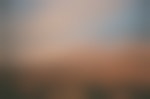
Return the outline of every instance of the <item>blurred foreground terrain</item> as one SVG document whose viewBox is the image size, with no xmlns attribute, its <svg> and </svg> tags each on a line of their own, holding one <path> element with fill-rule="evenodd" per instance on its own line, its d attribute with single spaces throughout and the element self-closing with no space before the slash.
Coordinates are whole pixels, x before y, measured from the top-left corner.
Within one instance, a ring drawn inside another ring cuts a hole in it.
<svg viewBox="0 0 150 99">
<path fill-rule="evenodd" d="M 125 99 L 150 99 L 150 70 L 149 55 L 144 51 L 139 48 L 133 48 L 132 46 L 117 50 L 117 51 L 106 51 L 97 48 L 83 47 L 77 47 L 72 50 L 65 52 L 53 55 L 50 51 L 46 52 L 47 51 L 42 51 L 35 54 L 24 55 L 17 60 L 13 61 L 13 67 L 7 76 L 7 83 L 4 84 L 7 89 L 6 93 L 7 99 L 73 99 Z"/>
</svg>

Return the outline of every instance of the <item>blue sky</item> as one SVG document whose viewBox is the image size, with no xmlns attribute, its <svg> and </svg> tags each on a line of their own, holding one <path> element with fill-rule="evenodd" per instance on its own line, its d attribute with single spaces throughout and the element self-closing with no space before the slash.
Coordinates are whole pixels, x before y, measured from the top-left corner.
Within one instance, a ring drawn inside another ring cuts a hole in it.
<svg viewBox="0 0 150 99">
<path fill-rule="evenodd" d="M 121 13 L 114 14 L 114 16 L 109 16 L 112 17 L 107 20 L 104 20 L 104 22 L 103 26 L 100 25 L 101 21 L 97 18 L 98 19 L 92 19 L 93 21 L 89 23 L 88 23 L 84 26 L 86 27 L 87 31 L 91 31 L 92 35 L 96 36 L 98 39 L 99 35 L 99 30 L 102 29 L 103 29 L 104 33 L 108 33 L 107 35 L 112 38 L 115 39 L 116 39 L 116 37 L 120 38 L 120 39 L 124 36 L 128 35 L 128 37 L 136 38 L 137 35 L 135 34 L 139 34 L 137 32 L 140 25 L 141 15 L 141 7 L 142 9 L 141 2 L 138 0 L 131 0 L 132 2 L 128 3 L 131 5 L 127 7 L 123 10 L 119 12 Z M 24 20 L 33 15 L 34 15 L 34 12 L 39 10 L 43 8 L 48 4 L 45 3 L 49 3 L 53 4 L 52 1 L 53 0 L 49 0 L 44 3 L 44 0 L 39 2 L 35 2 L 38 0 L 12 0 L 14 1 L 12 5 L 12 13 L 15 19 L 14 20 L 19 22 L 20 21 Z M 95 33 L 93 33 L 93 29 L 95 29 Z M 122 31 L 129 31 L 127 32 L 120 32 Z M 90 28 L 94 28 L 90 30 L 87 30 L 90 29 Z M 108 37 L 106 40 L 109 39 Z"/>
</svg>

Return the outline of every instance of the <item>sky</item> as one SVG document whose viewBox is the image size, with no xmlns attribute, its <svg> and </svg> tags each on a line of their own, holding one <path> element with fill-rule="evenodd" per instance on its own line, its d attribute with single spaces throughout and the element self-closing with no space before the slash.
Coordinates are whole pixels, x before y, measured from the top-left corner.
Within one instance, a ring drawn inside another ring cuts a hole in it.
<svg viewBox="0 0 150 99">
<path fill-rule="evenodd" d="M 56 42 L 54 44 L 60 43 L 60 44 L 66 44 L 70 43 L 71 44 L 85 42 L 90 43 L 88 42 L 93 42 L 99 44 L 103 43 L 104 44 L 116 44 L 122 42 L 130 42 L 137 39 L 139 33 L 139 29 L 141 17 L 141 10 L 142 8 L 140 0 L 12 0 L 12 7 L 11 11 L 12 21 L 11 21 L 13 33 L 12 34 L 13 40 L 12 44 L 18 46 L 33 45 L 44 45 L 49 46 L 52 42 Z"/>
</svg>

